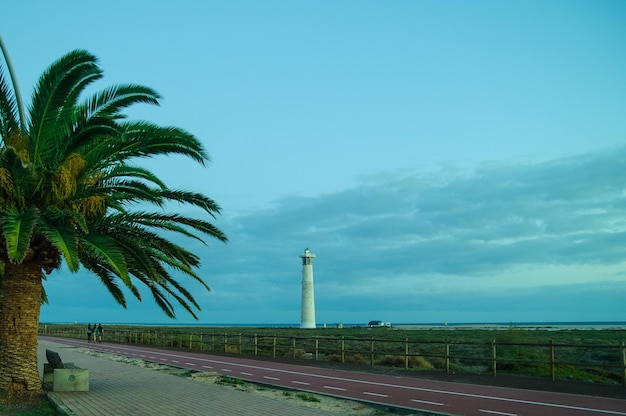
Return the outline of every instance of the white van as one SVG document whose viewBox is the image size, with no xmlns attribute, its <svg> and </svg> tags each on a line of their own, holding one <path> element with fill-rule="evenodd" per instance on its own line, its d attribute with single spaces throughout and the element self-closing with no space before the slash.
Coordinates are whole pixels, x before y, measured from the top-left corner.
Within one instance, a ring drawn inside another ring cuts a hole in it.
<svg viewBox="0 0 626 416">
<path fill-rule="evenodd" d="M 367 326 L 370 328 L 386 327 L 390 327 L 392 326 L 391 323 L 377 320 L 372 320 L 374 321 L 369 321 Z"/>
</svg>

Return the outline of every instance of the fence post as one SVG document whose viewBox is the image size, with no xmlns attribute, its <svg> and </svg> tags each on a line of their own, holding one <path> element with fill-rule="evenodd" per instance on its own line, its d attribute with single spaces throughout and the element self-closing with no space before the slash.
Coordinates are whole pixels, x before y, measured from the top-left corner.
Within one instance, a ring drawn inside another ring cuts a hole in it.
<svg viewBox="0 0 626 416">
<path fill-rule="evenodd" d="M 497 374 L 497 354 L 496 341 L 494 338 L 492 341 L 492 360 L 493 376 L 495 377 Z"/>
<path fill-rule="evenodd" d="M 374 338 L 372 335 L 371 339 L 371 343 L 370 348 L 371 352 L 370 359 L 370 364 L 372 368 L 374 365 L 374 350 L 375 352 L 374 345 Z"/>
<path fill-rule="evenodd" d="M 276 335 L 274 335 L 273 340 L 273 358 L 276 358 L 276 350 L 277 344 Z"/>
<path fill-rule="evenodd" d="M 257 356 L 258 354 L 258 338 L 256 332 L 254 335 L 254 355 Z"/>
<path fill-rule="evenodd" d="M 242 355 L 242 335 L 243 334 L 239 333 L 239 354 Z"/>
<path fill-rule="evenodd" d="M 203 337 L 203 333 L 201 333 L 200 336 L 200 349 L 202 352 L 204 348 Z"/>
<path fill-rule="evenodd" d="M 409 358 L 408 356 L 409 352 L 409 348 L 408 337 L 406 337 L 405 340 L 405 361 L 404 359 L 405 365 L 405 370 L 408 370 L 408 364 Z"/>
<path fill-rule="evenodd" d="M 622 382 L 624 383 L 624 387 L 626 387 L 626 346 L 622 340 L 621 351 L 622 349 Z"/>
<path fill-rule="evenodd" d="M 343 365 L 345 362 L 345 340 L 343 335 L 341 338 L 341 361 Z M 626 377 L 625 379 L 625 384 L 626 382 Z"/>
<path fill-rule="evenodd" d="M 193 347 L 193 336 L 190 332 L 189 337 L 189 349 L 192 349 Z"/>
<path fill-rule="evenodd" d="M 296 357 L 296 337 L 292 337 L 292 358 L 295 359 Z"/>
<path fill-rule="evenodd" d="M 315 342 L 315 361 L 319 360 L 318 359 L 319 345 L 319 336 L 316 335 Z"/>
<path fill-rule="evenodd" d="M 224 346 L 224 350 L 223 350 L 226 354 L 227 350 L 228 342 L 228 338 L 227 333 L 224 333 L 224 344 L 223 342 Z"/>
<path fill-rule="evenodd" d="M 555 381 L 555 353 L 554 341 L 550 339 L 550 369 L 551 377 L 552 381 Z"/>
<path fill-rule="evenodd" d="M 450 373 L 450 345 L 448 340 L 446 340 L 445 345 L 445 357 L 446 373 Z"/>
</svg>

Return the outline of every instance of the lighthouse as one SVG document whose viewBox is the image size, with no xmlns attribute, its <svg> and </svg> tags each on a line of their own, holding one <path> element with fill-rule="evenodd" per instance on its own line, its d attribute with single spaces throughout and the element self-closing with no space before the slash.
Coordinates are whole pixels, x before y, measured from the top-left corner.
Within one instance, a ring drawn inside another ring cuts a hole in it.
<svg viewBox="0 0 626 416">
<path fill-rule="evenodd" d="M 306 248 L 303 255 L 298 256 L 302 259 L 302 287 L 301 310 L 301 319 L 300 328 L 307 329 L 316 328 L 314 295 L 313 274 L 313 260 L 316 256 L 310 252 L 308 248 Z"/>
</svg>

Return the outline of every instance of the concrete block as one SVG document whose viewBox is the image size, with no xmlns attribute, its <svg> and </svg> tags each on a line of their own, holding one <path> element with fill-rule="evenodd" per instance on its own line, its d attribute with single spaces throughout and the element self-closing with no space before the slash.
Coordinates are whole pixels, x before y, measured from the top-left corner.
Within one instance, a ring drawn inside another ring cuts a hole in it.
<svg viewBox="0 0 626 416">
<path fill-rule="evenodd" d="M 53 370 L 53 391 L 89 391 L 89 373 L 88 369 L 76 368 L 68 368 L 58 369 L 59 368 Z M 45 378 L 45 371 L 44 373 L 44 380 Z"/>
</svg>

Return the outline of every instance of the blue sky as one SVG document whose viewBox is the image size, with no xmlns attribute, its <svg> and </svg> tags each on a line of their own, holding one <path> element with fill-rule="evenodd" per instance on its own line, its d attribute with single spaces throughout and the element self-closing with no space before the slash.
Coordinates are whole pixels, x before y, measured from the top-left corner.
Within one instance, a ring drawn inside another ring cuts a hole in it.
<svg viewBox="0 0 626 416">
<path fill-rule="evenodd" d="M 134 81 L 154 88 L 164 96 L 161 107 L 134 107 L 129 116 L 186 128 L 203 141 L 213 160 L 207 170 L 173 157 L 147 163 L 173 187 L 203 192 L 221 204 L 224 213 L 214 222 L 229 235 L 229 244 L 185 242 L 203 258 L 201 273 L 213 290 L 205 294 L 189 282 L 201 306 L 200 323 L 299 323 L 300 311 L 301 254 L 308 246 L 317 256 L 314 265 L 317 323 L 364 323 L 372 319 L 408 323 L 626 320 L 626 180 L 626 4 L 622 1 L 232 1 L 160 1 L 56 2 L 26 0 L 3 6 L 0 29 L 18 75 L 22 93 L 28 100 L 39 75 L 54 60 L 73 49 L 84 48 L 98 56 L 105 75 L 94 89 Z M 127 310 L 118 306 L 93 275 L 58 271 L 45 283 L 51 302 L 42 308 L 41 321 L 170 323 L 148 296 L 140 303 L 130 297 Z M 176 323 L 194 322 L 181 307 Z"/>
</svg>

